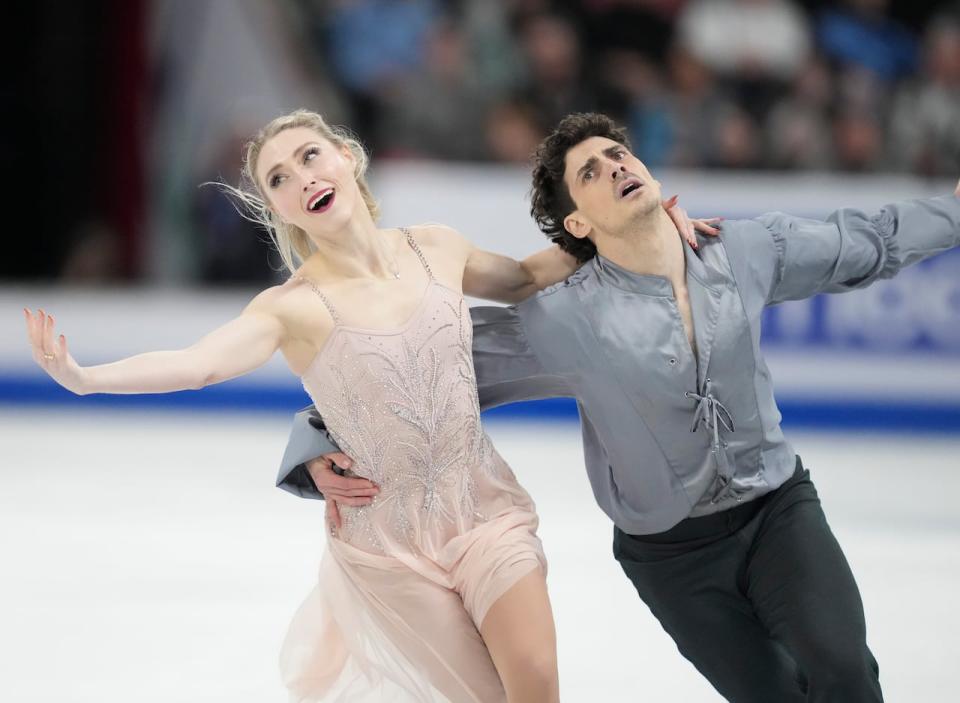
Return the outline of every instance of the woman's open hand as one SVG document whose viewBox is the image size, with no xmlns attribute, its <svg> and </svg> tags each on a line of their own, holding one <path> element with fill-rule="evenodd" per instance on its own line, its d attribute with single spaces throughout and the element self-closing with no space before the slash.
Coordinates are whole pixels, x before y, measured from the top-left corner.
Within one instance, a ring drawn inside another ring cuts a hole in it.
<svg viewBox="0 0 960 703">
<path fill-rule="evenodd" d="M 77 394 L 83 395 L 83 370 L 68 352 L 67 342 L 64 335 L 56 336 L 54 330 L 55 321 L 52 315 L 48 315 L 41 309 L 35 314 L 25 307 L 24 311 L 28 336 L 32 349 L 33 357 L 37 364 L 62 386 Z"/>
<path fill-rule="evenodd" d="M 662 206 L 676 226 L 680 234 L 693 249 L 697 249 L 699 245 L 696 238 L 696 230 L 710 236 L 718 236 L 719 230 L 713 225 L 723 220 L 719 217 L 704 219 L 690 219 L 685 210 L 677 205 L 679 195 L 675 195 L 662 202 Z"/>
</svg>

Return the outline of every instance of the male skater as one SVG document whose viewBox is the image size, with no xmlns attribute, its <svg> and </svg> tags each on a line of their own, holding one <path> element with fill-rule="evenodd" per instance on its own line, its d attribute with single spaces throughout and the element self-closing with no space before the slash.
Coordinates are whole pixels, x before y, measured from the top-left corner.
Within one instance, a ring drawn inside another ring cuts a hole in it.
<svg viewBox="0 0 960 703">
<path fill-rule="evenodd" d="M 882 701 L 877 664 L 866 644 L 862 601 L 848 564 L 825 519 L 810 475 L 781 431 L 769 373 L 758 346 L 763 307 L 824 292 L 845 292 L 896 274 L 903 267 L 960 244 L 960 184 L 955 195 L 893 204 L 872 215 L 844 208 L 821 222 L 773 212 L 751 220 L 725 222 L 719 238 L 702 238 L 698 251 L 684 244 L 660 204 L 660 185 L 629 149 L 624 132 L 603 115 L 569 115 L 538 149 L 533 175 L 532 214 L 545 235 L 585 263 L 573 276 L 516 306 L 474 308 L 474 357 L 482 408 L 519 400 L 565 395 L 577 398 L 586 463 L 595 498 L 615 524 L 613 550 L 628 578 L 686 658 L 730 701 L 764 703 L 803 701 L 850 703 Z M 321 431 L 318 417 L 308 409 L 298 415 L 277 484 L 306 497 L 321 497 L 317 489 L 346 504 L 366 503 L 376 491 L 367 481 L 338 475 L 330 465 L 349 463 Z"/>
</svg>

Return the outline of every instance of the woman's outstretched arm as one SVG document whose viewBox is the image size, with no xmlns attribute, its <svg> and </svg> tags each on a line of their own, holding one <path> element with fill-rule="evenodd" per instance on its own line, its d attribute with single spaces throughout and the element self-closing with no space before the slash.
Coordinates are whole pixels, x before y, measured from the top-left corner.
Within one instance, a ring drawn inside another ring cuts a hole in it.
<svg viewBox="0 0 960 703">
<path fill-rule="evenodd" d="M 519 261 L 506 256 L 471 247 L 463 274 L 463 290 L 465 294 L 480 298 L 506 303 L 516 303 L 553 284 L 564 280 L 575 272 L 579 265 L 575 258 L 555 245 Z"/>
<path fill-rule="evenodd" d="M 34 360 L 59 384 L 79 395 L 95 393 L 130 394 L 143 393 L 160 393 L 199 388 L 249 373 L 266 362 L 280 346 L 285 330 L 280 320 L 266 308 L 265 298 L 272 293 L 268 290 L 256 297 L 239 316 L 208 334 L 190 347 L 181 350 L 148 352 L 110 363 L 86 367 L 80 366 L 69 353 L 66 336 L 55 334 L 55 318 L 41 310 L 35 314 L 28 309 L 24 310 Z"/>
<path fill-rule="evenodd" d="M 519 261 L 509 257 L 481 250 L 468 244 L 469 252 L 463 277 L 463 290 L 465 294 L 504 303 L 516 303 L 549 286 L 564 280 L 575 272 L 580 265 L 573 256 L 568 254 L 555 245 Z M 677 195 L 661 203 L 676 226 L 679 234 L 693 247 L 698 248 L 695 231 L 714 236 L 720 232 L 713 225 L 721 219 L 690 220 L 685 211 L 677 205 Z"/>
</svg>

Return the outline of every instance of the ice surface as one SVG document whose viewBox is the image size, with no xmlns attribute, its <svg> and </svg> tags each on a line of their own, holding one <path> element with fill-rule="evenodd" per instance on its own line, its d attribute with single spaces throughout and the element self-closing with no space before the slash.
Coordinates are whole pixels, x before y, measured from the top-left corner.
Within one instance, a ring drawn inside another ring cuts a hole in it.
<svg viewBox="0 0 960 703">
<path fill-rule="evenodd" d="M 322 503 L 300 500 L 272 487 L 288 428 L 284 416 L 8 410 L 0 411 L 0 701 L 98 703 L 285 701 L 275 663 L 288 619 L 311 586 L 323 543 Z M 869 642 L 878 658 L 887 700 L 916 703 L 955 700 L 959 686 L 960 614 L 956 606 L 960 585 L 960 437 L 791 435 L 818 485 L 828 516 L 859 581 L 867 613 Z M 487 430 L 537 502 L 550 569 L 549 584 L 558 626 L 562 698 L 565 702 L 632 701 L 695 703 L 721 700 L 681 656 L 638 599 L 611 555 L 611 524 L 595 505 L 582 467 L 578 429 L 574 424 L 494 423 Z"/>
</svg>

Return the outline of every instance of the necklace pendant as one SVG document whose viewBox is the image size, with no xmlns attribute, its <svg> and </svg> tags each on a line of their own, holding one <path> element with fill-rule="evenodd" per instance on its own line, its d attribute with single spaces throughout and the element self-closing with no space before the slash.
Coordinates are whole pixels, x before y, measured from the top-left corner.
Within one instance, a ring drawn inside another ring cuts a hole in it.
<svg viewBox="0 0 960 703">
<path fill-rule="evenodd" d="M 393 274 L 395 279 L 399 280 L 400 279 L 400 275 L 399 271 Z"/>
</svg>

